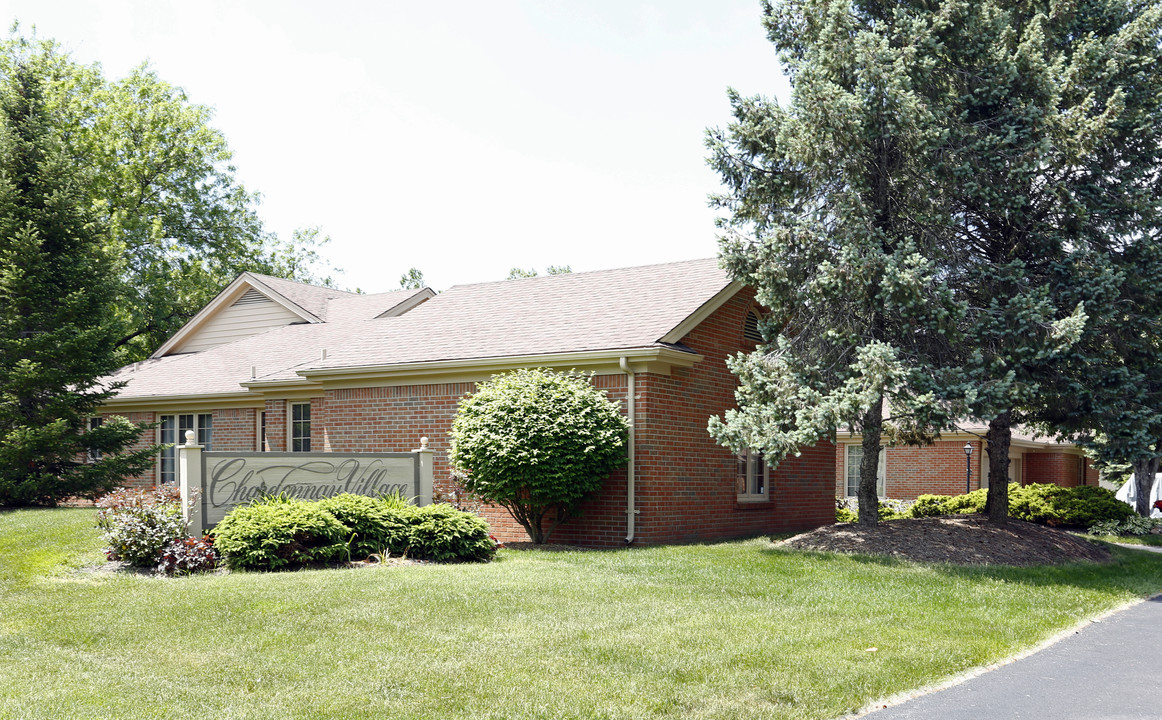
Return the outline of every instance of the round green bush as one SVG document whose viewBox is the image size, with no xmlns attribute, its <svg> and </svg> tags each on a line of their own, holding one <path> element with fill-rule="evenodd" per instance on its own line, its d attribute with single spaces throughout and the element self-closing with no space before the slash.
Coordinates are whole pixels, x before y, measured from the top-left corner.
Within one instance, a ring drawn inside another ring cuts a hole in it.
<svg viewBox="0 0 1162 720">
<path fill-rule="evenodd" d="M 346 556 L 351 531 L 317 502 L 308 502 L 281 495 L 265 498 L 234 508 L 214 529 L 214 545 L 223 556 L 228 566 L 234 569 L 273 569 L 332 561 Z"/>
<path fill-rule="evenodd" d="M 450 433 L 452 444 L 449 459 L 456 470 L 464 473 L 464 489 L 489 502 L 504 506 L 537 544 L 545 541 L 558 522 L 574 513 L 582 500 L 600 487 L 611 471 L 625 464 L 629 421 L 621 414 L 620 405 L 609 400 L 602 391 L 596 390 L 585 376 L 535 369 L 502 374 L 479 386 L 477 392 L 461 401 Z"/>
</svg>

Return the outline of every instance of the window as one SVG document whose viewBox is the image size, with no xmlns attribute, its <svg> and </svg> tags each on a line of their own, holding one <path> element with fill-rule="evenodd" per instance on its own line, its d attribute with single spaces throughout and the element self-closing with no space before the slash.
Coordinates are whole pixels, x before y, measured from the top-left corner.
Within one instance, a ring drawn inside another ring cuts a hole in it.
<svg viewBox="0 0 1162 720">
<path fill-rule="evenodd" d="M 846 496 L 856 496 L 858 491 L 860 468 L 863 456 L 862 445 L 847 445 L 846 480 Z M 879 456 L 877 475 L 877 494 L 881 497 L 885 497 L 885 449 L 881 448 Z"/>
<path fill-rule="evenodd" d="M 266 422 L 266 415 L 264 411 L 258 411 L 259 420 L 259 424 L 257 436 L 257 451 L 262 452 L 267 451 L 266 436 L 267 429 Z"/>
<path fill-rule="evenodd" d="M 212 450 L 212 414 L 207 413 L 199 414 L 162 415 L 160 419 L 160 443 L 167 446 L 162 449 L 159 464 L 159 482 L 164 483 L 174 483 L 178 481 L 177 464 L 177 445 L 185 444 L 185 434 L 188 429 L 194 431 L 197 444 L 203 446 L 205 450 Z"/>
<path fill-rule="evenodd" d="M 756 451 L 747 450 L 737 456 L 737 475 L 736 480 L 738 499 L 746 501 L 758 501 L 767 499 L 768 476 L 766 463 L 762 454 Z"/>
<path fill-rule="evenodd" d="M 93 463 L 99 462 L 103 458 L 102 451 L 90 448 L 87 452 L 87 456 L 88 462 Z M 103 418 L 99 417 L 90 417 L 88 423 L 89 432 L 95 430 L 103 424 Z"/>
<path fill-rule="evenodd" d="M 311 452 L 311 403 L 296 403 L 291 406 L 292 410 L 291 435 L 291 452 Z"/>
</svg>

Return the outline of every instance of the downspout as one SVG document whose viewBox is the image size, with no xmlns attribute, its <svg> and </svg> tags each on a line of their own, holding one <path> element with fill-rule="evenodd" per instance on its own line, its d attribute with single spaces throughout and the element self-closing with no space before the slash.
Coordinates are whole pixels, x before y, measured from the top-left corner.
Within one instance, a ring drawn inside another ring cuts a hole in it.
<svg viewBox="0 0 1162 720">
<path fill-rule="evenodd" d="M 634 542 L 635 536 L 635 522 L 638 511 L 635 506 L 635 429 L 636 423 L 635 404 L 635 374 L 629 366 L 627 357 L 620 357 L 619 362 L 620 368 L 627 376 L 628 418 L 629 424 L 627 478 L 627 535 L 624 542 L 628 545 Z"/>
</svg>

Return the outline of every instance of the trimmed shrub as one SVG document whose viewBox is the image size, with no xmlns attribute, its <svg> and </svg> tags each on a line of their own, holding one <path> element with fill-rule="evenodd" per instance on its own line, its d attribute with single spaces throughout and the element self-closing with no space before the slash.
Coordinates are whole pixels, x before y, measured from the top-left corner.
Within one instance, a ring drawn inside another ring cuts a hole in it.
<svg viewBox="0 0 1162 720">
<path fill-rule="evenodd" d="M 853 523 L 857 521 L 858 517 L 857 513 L 843 506 L 836 508 L 836 523 Z"/>
<path fill-rule="evenodd" d="M 931 494 L 923 494 L 918 496 L 916 500 L 909 509 L 908 513 L 908 517 L 915 518 L 938 516 L 948 514 L 944 504 L 949 500 L 951 496 Z"/>
<path fill-rule="evenodd" d="M 952 496 L 929 494 L 920 495 L 909 509 L 905 516 L 914 518 L 946 515 L 983 513 L 987 497 L 987 488 L 977 490 L 967 494 Z M 1010 494 L 1016 485 L 1010 485 Z"/>
<path fill-rule="evenodd" d="M 436 504 L 410 510 L 409 516 L 411 523 L 411 539 L 408 551 L 409 556 L 438 561 L 489 561 L 494 556 L 497 544 L 489 534 L 489 525 L 478 516 L 457 509 L 447 504 Z"/>
<path fill-rule="evenodd" d="M 106 555 L 111 560 L 121 560 L 138 567 L 149 567 L 157 564 L 164 548 L 187 535 L 187 527 L 181 512 L 180 493 L 176 488 L 164 486 L 147 490 L 119 489 L 98 501 L 97 525 L 103 531 L 102 538 L 106 545 Z"/>
<path fill-rule="evenodd" d="M 407 552 L 411 539 L 410 505 L 397 497 L 390 496 L 379 499 L 353 494 L 342 494 L 318 501 L 319 506 L 348 528 L 350 553 L 351 557 L 363 559 L 373 554 L 384 554 L 401 555 Z"/>
<path fill-rule="evenodd" d="M 505 373 L 479 385 L 476 393 L 461 400 L 450 433 L 452 443 L 449 458 L 454 471 L 463 473 L 462 487 L 485 501 L 504 506 L 535 543 L 545 542 L 556 525 L 576 512 L 582 500 L 599 489 L 611 471 L 625 464 L 629 426 L 618 403 L 612 402 L 584 376 L 534 369 Z"/>
<path fill-rule="evenodd" d="M 193 537 L 171 542 L 167 547 L 162 550 L 157 567 L 158 572 L 168 575 L 188 575 L 201 572 L 206 572 L 216 569 L 219 563 L 219 556 L 209 538 L 199 539 Z"/>
<path fill-rule="evenodd" d="M 215 545 L 231 568 L 270 569 L 367 557 L 373 554 L 407 555 L 416 558 L 440 561 L 488 561 L 494 556 L 497 544 L 490 536 L 488 524 L 477 516 L 443 503 L 419 508 L 391 499 L 344 494 L 318 501 L 303 501 L 283 496 L 267 498 L 234 509 L 217 525 Z"/>
<path fill-rule="evenodd" d="M 1127 504 L 1118 500 L 1113 492 L 1103 488 L 1090 486 L 1063 487 L 1050 484 L 1032 484 L 1024 487 L 1010 485 L 1009 513 L 1012 518 L 1054 526 L 1088 527 L 1100 521 L 1124 522 L 1135 515 L 1134 510 Z"/>
<path fill-rule="evenodd" d="M 1009 516 L 1015 519 L 1054 526 L 1087 527 L 1104 520 L 1122 522 L 1135 515 L 1129 505 L 1117 500 L 1112 491 L 1092 486 L 1080 486 L 1068 488 L 1050 484 L 1033 484 L 1022 487 L 1010 482 L 1009 489 Z M 979 489 L 968 494 L 955 496 L 921 495 L 909 510 L 909 517 L 928 517 L 940 515 L 983 513 L 987 498 L 987 489 Z"/>
<path fill-rule="evenodd" d="M 214 528 L 215 546 L 224 557 L 228 566 L 234 569 L 273 569 L 332 561 L 347 556 L 349 539 L 353 532 L 317 502 L 308 502 L 280 495 L 265 498 L 235 508 Z"/>
</svg>

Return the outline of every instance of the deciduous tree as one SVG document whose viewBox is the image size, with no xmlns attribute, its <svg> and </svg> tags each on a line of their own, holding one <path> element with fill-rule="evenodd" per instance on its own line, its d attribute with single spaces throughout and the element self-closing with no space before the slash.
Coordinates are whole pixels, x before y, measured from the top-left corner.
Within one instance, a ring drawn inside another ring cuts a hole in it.
<svg viewBox="0 0 1162 720">
<path fill-rule="evenodd" d="M 163 80 L 146 64 L 119 80 L 106 79 L 99 65 L 81 65 L 51 41 L 21 35 L 17 28 L 0 49 L 0 75 L 10 75 L 25 58 L 34 58 L 44 69 L 44 101 L 60 138 L 73 158 L 82 158 L 92 169 L 80 190 L 101 223 L 102 243 L 122 258 L 116 311 L 121 328 L 117 341 L 123 361 L 143 359 L 241 272 L 251 270 L 311 282 L 328 282 L 315 269 L 321 262 L 316 249 L 324 242 L 313 229 L 301 231 L 285 242 L 265 231 L 256 211 L 260 199 L 237 179 L 226 137 L 211 126 L 212 109 L 190 101 L 184 91 Z"/>
</svg>

